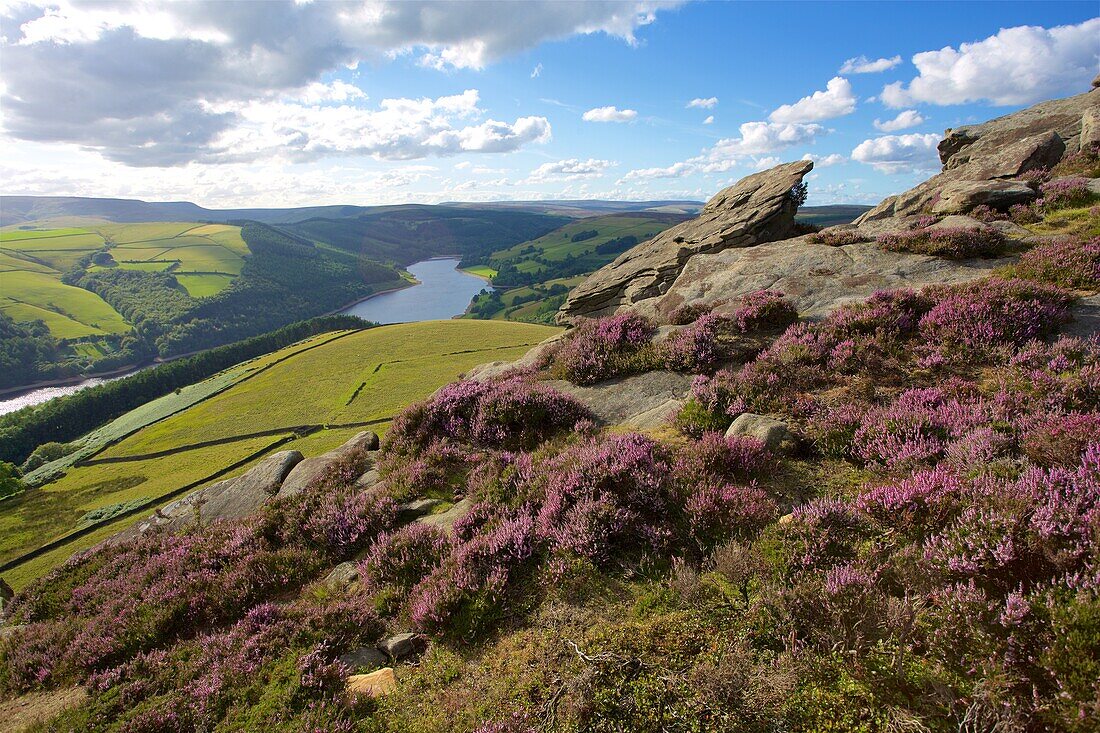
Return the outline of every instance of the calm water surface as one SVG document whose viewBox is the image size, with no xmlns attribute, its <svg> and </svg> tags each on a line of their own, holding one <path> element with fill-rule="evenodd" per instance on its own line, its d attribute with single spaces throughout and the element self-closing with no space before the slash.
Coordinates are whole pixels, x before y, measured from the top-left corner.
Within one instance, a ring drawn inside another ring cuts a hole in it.
<svg viewBox="0 0 1100 733">
<path fill-rule="evenodd" d="M 493 289 L 484 280 L 457 270 L 458 258 L 442 258 L 418 262 L 407 268 L 422 284 L 367 299 L 341 312 L 384 324 L 415 321 L 447 319 L 464 313 L 473 296 L 485 289 Z M 58 397 L 69 395 L 86 388 L 127 376 L 134 372 L 128 372 L 108 379 L 91 378 L 72 385 L 56 387 L 45 387 L 14 396 L 0 398 L 0 415 Z"/>
<path fill-rule="evenodd" d="M 484 289 L 493 289 L 486 281 L 457 269 L 458 258 L 441 258 L 418 262 L 408 267 L 408 271 L 414 275 L 421 284 L 408 288 L 376 296 L 345 309 L 342 313 L 383 324 L 430 320 L 448 319 L 464 313 L 472 298 Z"/>
</svg>

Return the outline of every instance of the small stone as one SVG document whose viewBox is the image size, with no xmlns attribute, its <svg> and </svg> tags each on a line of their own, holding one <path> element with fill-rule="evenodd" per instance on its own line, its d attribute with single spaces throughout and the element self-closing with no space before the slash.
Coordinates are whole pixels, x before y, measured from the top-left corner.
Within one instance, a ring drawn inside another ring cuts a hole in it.
<svg viewBox="0 0 1100 733">
<path fill-rule="evenodd" d="M 412 519 L 430 514 L 435 508 L 444 502 L 437 499 L 426 498 L 413 501 L 403 504 L 398 507 L 398 515 L 403 519 Z"/>
<path fill-rule="evenodd" d="M 749 413 L 742 413 L 733 422 L 726 433 L 726 437 L 741 436 L 754 437 L 764 442 L 768 449 L 774 452 L 790 452 L 796 445 L 796 440 L 785 423 L 770 417 Z"/>
<path fill-rule="evenodd" d="M 393 668 L 388 667 L 366 674 L 360 674 L 349 676 L 347 680 L 347 690 L 350 695 L 376 698 L 390 693 L 396 690 L 396 680 Z"/>
<path fill-rule="evenodd" d="M 351 562 L 343 562 L 333 568 L 323 581 L 324 585 L 334 590 L 344 590 L 359 579 L 359 573 L 357 565 Z"/>
<path fill-rule="evenodd" d="M 362 474 L 355 482 L 355 486 L 362 488 L 367 488 L 373 486 L 379 482 L 381 478 L 380 472 L 375 468 L 371 468 L 371 469 Z"/>
<path fill-rule="evenodd" d="M 405 632 L 388 637 L 379 642 L 378 649 L 386 653 L 391 658 L 396 660 L 409 655 L 415 652 L 419 643 L 420 639 L 417 634 L 409 632 Z"/>
<path fill-rule="evenodd" d="M 353 670 L 368 669 L 374 669 L 383 667 L 389 663 L 389 657 L 375 647 L 363 647 L 347 653 L 339 657 L 339 661 L 348 667 Z"/>
</svg>

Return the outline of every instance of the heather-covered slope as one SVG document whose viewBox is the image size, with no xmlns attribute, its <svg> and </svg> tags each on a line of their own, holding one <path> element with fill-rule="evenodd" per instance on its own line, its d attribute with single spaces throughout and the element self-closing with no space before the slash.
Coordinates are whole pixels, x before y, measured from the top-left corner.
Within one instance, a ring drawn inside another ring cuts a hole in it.
<svg viewBox="0 0 1100 733">
<path fill-rule="evenodd" d="M 971 208 L 966 221 L 933 215 L 832 230 L 781 244 L 919 257 L 971 269 L 968 279 L 867 293 L 858 272 L 831 304 L 804 318 L 802 294 L 757 289 L 646 310 L 645 299 L 606 318 L 585 320 L 512 363 L 487 364 L 400 414 L 377 452 L 366 438 L 313 461 L 312 480 L 280 486 L 249 517 L 169 523 L 78 557 L 16 597 L 6 612 L 0 683 L 8 697 L 53 690 L 74 704 L 40 729 L 442 731 L 529 733 L 536 731 L 1092 731 L 1100 713 L 1100 346 L 1082 308 L 1100 294 L 1100 202 L 1093 187 L 1100 151 L 1089 148 L 1046 169 L 1030 169 L 1036 199 L 1018 209 Z"/>
</svg>

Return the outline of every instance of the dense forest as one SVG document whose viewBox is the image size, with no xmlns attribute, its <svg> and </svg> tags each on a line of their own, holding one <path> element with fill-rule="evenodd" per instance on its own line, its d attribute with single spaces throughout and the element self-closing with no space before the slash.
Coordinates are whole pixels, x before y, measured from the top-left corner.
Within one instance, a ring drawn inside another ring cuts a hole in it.
<svg viewBox="0 0 1100 733">
<path fill-rule="evenodd" d="M 178 388 L 197 382 L 233 365 L 279 349 L 316 334 L 343 329 L 363 328 L 366 322 L 354 316 L 328 316 L 292 324 L 271 332 L 147 369 L 127 377 L 82 390 L 74 394 L 0 416 L 0 460 L 21 463 L 40 445 L 47 442 L 62 442 L 72 440 L 146 402 L 169 393 Z M 0 329 L 5 323 L 0 315 Z"/>
</svg>

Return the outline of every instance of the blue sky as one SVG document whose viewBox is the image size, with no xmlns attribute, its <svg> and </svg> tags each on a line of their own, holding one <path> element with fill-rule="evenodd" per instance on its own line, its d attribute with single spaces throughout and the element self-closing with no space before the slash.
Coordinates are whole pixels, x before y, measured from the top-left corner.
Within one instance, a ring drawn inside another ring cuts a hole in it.
<svg viewBox="0 0 1100 733">
<path fill-rule="evenodd" d="M 1096 2 L 914 3 L 695 3 L 633 2 L 617 3 L 115 4 L 110 6 L 10 3 L 0 6 L 4 66 L 0 70 L 0 174 L 4 193 L 113 196 L 194 201 L 207 206 L 257 206 L 535 198 L 703 198 L 757 169 L 809 155 L 817 161 L 809 203 L 875 203 L 936 171 L 935 144 L 945 128 L 986 120 L 1038 101 L 1085 91 L 1098 70 L 1100 27 Z"/>
</svg>

